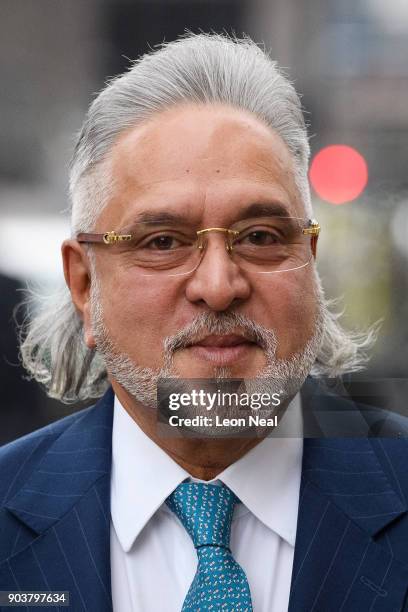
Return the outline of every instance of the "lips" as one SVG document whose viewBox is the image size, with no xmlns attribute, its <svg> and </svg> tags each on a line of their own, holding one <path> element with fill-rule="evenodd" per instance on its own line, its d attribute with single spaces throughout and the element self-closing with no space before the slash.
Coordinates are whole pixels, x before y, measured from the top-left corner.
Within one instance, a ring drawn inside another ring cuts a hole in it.
<svg viewBox="0 0 408 612">
<path fill-rule="evenodd" d="M 215 335 L 210 335 L 196 342 L 191 344 L 190 346 L 198 346 L 211 347 L 224 348 L 237 346 L 241 344 L 252 344 L 254 343 L 243 336 L 234 334 L 224 335 L 217 335 L 213 334 Z"/>
<path fill-rule="evenodd" d="M 189 345 L 187 349 L 191 351 L 191 355 L 200 360 L 208 362 L 215 366 L 231 366 L 241 361 L 241 360 L 250 358 L 253 350 L 258 344 L 241 335 L 234 334 L 222 335 L 213 334 L 205 337 Z"/>
</svg>

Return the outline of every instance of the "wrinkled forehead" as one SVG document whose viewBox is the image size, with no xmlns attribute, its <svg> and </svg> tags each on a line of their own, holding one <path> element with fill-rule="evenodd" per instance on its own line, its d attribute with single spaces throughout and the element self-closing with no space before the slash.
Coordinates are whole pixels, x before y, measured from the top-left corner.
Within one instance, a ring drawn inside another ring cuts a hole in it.
<svg viewBox="0 0 408 612">
<path fill-rule="evenodd" d="M 279 135 L 249 113 L 222 106 L 207 105 L 177 107 L 160 113 L 144 124 L 131 129 L 121 135 L 112 150 L 110 163 L 113 182 L 111 196 L 102 217 L 114 217 L 119 222 L 130 221 L 133 216 L 143 211 L 166 207 L 190 216 L 202 217 L 208 214 L 229 217 L 239 213 L 240 208 L 255 204 L 276 204 L 287 209 L 289 216 L 304 216 L 305 212 L 296 186 L 294 162 L 287 147 Z"/>
</svg>

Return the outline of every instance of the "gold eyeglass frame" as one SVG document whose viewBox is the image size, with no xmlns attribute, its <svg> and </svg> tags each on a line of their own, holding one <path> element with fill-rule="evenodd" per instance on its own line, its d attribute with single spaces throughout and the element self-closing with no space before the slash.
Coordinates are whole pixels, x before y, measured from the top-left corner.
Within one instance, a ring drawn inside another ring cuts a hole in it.
<svg viewBox="0 0 408 612">
<path fill-rule="evenodd" d="M 109 245 L 132 240 L 132 234 L 119 234 L 114 230 L 103 233 L 81 233 L 77 234 L 76 239 L 79 243 L 100 243 Z M 197 247 L 201 252 L 205 246 L 202 237 L 211 232 L 225 233 L 227 237 L 226 246 L 227 252 L 232 252 L 233 248 L 233 244 L 232 240 L 238 236 L 241 233 L 238 231 L 220 227 L 211 227 L 196 231 L 198 239 Z M 302 229 L 302 234 L 306 235 L 310 235 L 316 239 L 320 232 L 321 228 L 317 220 L 313 219 L 309 219 L 309 226 Z"/>
<path fill-rule="evenodd" d="M 76 239 L 79 243 L 93 243 L 110 246 L 119 243 L 131 241 L 134 236 L 130 233 L 121 233 L 114 230 L 103 233 L 81 233 L 77 234 Z M 211 227 L 196 231 L 197 239 L 196 247 L 200 256 L 198 266 L 205 252 L 206 246 L 205 236 L 212 232 L 221 233 L 226 236 L 225 245 L 228 254 L 231 256 L 234 248 L 234 241 L 242 231 L 219 227 Z M 300 266 L 286 270 L 288 271 L 305 267 L 310 263 L 311 259 L 316 257 L 317 242 L 321 227 L 316 219 L 301 219 L 308 226 L 301 229 L 303 235 L 309 235 L 311 239 L 311 256 L 309 260 Z M 189 270 L 190 271 L 171 274 L 168 276 L 184 276 L 193 272 L 196 268 Z M 263 274 L 273 273 L 271 272 L 259 272 Z M 144 274 L 144 276 L 152 276 L 152 274 Z M 285 271 L 283 270 L 278 270 L 274 272 Z"/>
</svg>

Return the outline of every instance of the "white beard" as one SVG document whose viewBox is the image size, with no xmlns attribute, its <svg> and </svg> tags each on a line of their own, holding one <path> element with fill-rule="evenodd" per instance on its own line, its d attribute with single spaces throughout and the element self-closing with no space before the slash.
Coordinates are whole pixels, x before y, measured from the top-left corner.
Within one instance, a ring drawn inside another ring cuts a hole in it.
<svg viewBox="0 0 408 612">
<path fill-rule="evenodd" d="M 182 378 L 174 366 L 174 353 L 183 348 L 199 337 L 212 334 L 242 333 L 247 337 L 257 342 L 264 351 L 267 363 L 259 372 L 256 378 L 246 382 L 246 391 L 252 393 L 259 392 L 278 393 L 284 398 L 292 398 L 303 384 L 315 361 L 322 341 L 324 320 L 322 304 L 318 297 L 318 311 L 312 336 L 301 350 L 287 359 L 276 359 L 278 341 L 275 332 L 260 325 L 241 315 L 234 313 L 203 313 L 185 328 L 173 336 L 167 337 L 163 340 L 164 357 L 162 367 L 155 369 L 139 366 L 126 354 L 122 353 L 114 343 L 104 323 L 99 286 L 94 280 L 91 287 L 91 306 L 92 326 L 99 353 L 104 361 L 108 372 L 136 401 L 149 408 L 157 409 L 157 391 L 159 378 Z M 218 367 L 213 369 L 213 375 L 216 380 L 231 378 L 231 369 L 224 367 Z M 231 415 L 227 408 L 225 414 Z M 193 416 L 190 411 L 187 416 Z"/>
</svg>

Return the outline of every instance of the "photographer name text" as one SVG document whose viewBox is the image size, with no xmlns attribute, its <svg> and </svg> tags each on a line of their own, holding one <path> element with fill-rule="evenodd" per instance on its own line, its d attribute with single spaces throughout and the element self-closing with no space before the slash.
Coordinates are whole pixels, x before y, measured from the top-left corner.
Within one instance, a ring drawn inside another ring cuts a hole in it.
<svg viewBox="0 0 408 612">
<path fill-rule="evenodd" d="M 171 415 L 168 420 L 170 426 L 175 427 L 242 427 L 246 427 L 250 426 L 255 427 L 278 427 L 278 416 L 274 415 L 273 417 L 265 418 L 258 415 L 249 415 L 245 417 L 220 417 L 218 414 L 213 417 L 200 415 L 193 417 L 181 417 L 177 415 Z"/>
</svg>

